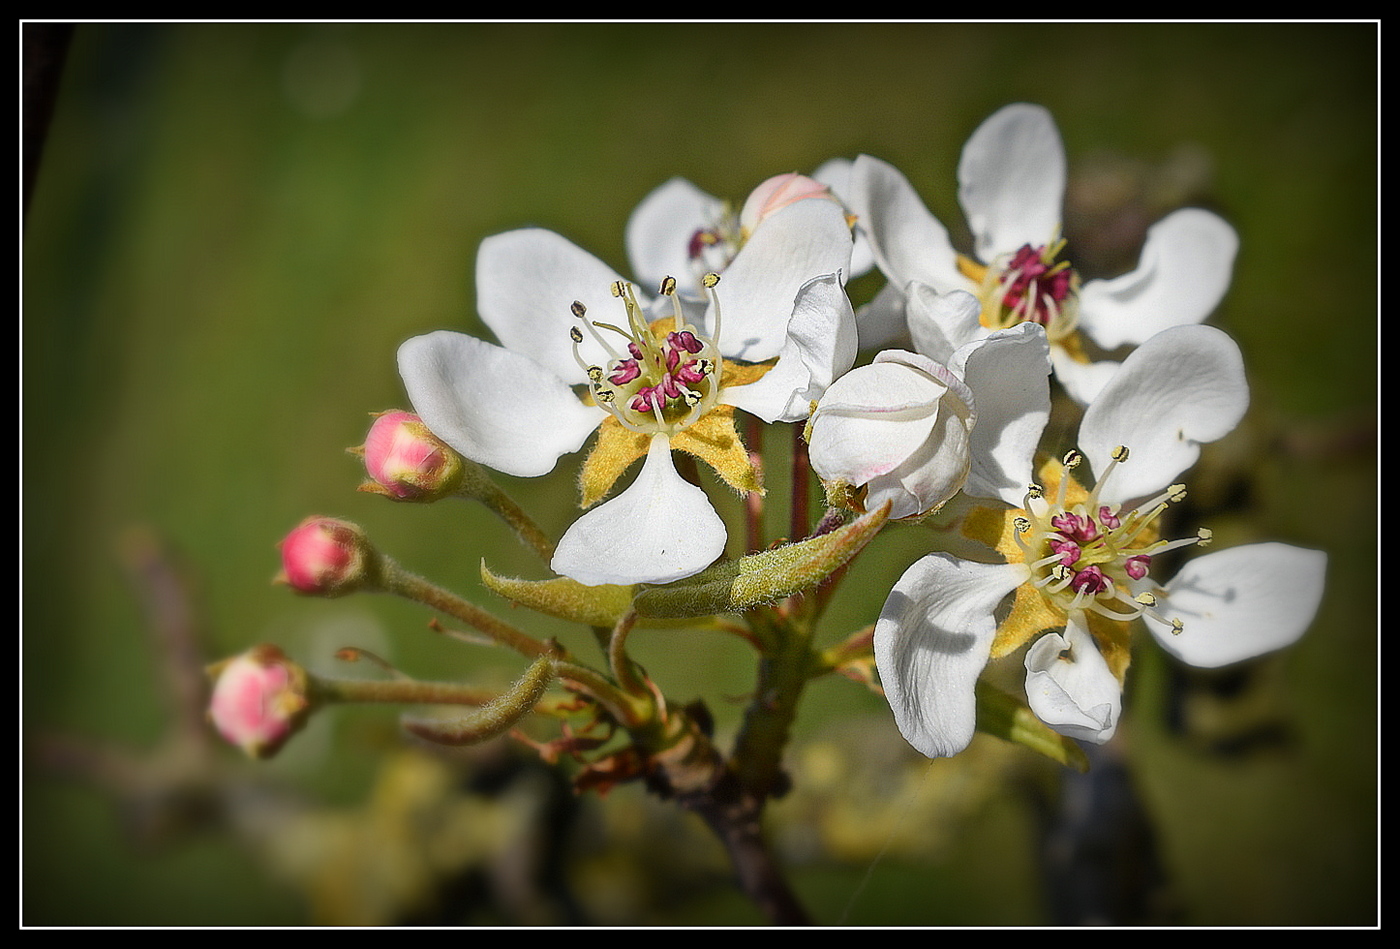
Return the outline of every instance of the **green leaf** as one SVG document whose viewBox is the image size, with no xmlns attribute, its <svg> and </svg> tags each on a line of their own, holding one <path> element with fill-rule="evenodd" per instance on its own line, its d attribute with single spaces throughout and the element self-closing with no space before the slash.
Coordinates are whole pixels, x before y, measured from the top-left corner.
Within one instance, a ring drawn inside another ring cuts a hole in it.
<svg viewBox="0 0 1400 949">
<path fill-rule="evenodd" d="M 738 560 L 721 562 L 691 577 L 662 586 L 642 586 L 635 597 L 635 606 L 640 616 L 673 618 L 702 616 L 728 612 L 741 612 L 759 605 L 773 602 L 816 585 L 830 576 L 848 561 L 872 539 L 888 519 L 889 502 L 880 508 L 826 534 L 746 556 Z"/>
<path fill-rule="evenodd" d="M 612 627 L 631 607 L 635 587 L 628 585 L 604 585 L 588 586 L 564 577 L 535 581 L 498 575 L 491 571 L 482 560 L 481 571 L 483 583 L 494 592 L 518 605 L 555 617 L 595 627 Z M 638 621 L 641 626 L 676 626 L 684 624 L 674 621 Z"/>
</svg>

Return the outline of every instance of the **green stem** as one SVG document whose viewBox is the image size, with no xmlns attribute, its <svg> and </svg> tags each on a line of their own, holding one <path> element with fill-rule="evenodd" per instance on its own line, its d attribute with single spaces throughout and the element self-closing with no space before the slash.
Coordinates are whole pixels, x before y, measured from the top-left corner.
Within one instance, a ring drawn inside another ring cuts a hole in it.
<svg viewBox="0 0 1400 949">
<path fill-rule="evenodd" d="M 378 570 L 381 590 L 418 602 L 464 622 L 485 635 L 492 641 L 528 657 L 555 656 L 558 677 L 572 682 L 603 705 L 623 724 L 646 719 L 651 702 L 649 695 L 644 702 L 624 692 L 600 673 L 578 663 L 555 643 L 542 641 L 503 621 L 467 600 L 404 569 L 388 555 L 379 554 Z"/>
<path fill-rule="evenodd" d="M 445 682 L 427 682 L 408 679 L 374 680 L 350 679 L 332 679 L 308 674 L 308 693 L 313 702 L 328 703 L 374 703 L 483 705 L 493 700 L 497 692 Z"/>
<path fill-rule="evenodd" d="M 555 544 L 520 506 L 517 502 L 500 488 L 479 465 L 463 459 L 465 466 L 463 482 L 457 493 L 461 496 L 478 500 L 513 529 L 521 541 L 528 545 L 546 564 L 552 560 Z"/>
<path fill-rule="evenodd" d="M 771 647 L 760 660 L 755 696 L 749 707 L 731 759 L 731 765 L 743 787 L 764 797 L 780 794 L 786 790 L 788 781 L 781 768 L 781 757 L 789 736 L 802 692 L 811 674 L 813 657 L 810 648 L 811 628 L 799 609 L 767 610 L 754 617 L 755 624 L 768 627 L 761 639 Z M 786 606 L 800 606 L 792 597 Z"/>
<path fill-rule="evenodd" d="M 467 600 L 404 569 L 390 557 L 380 554 L 378 564 L 381 584 L 384 591 L 407 598 L 453 617 L 471 626 L 495 642 L 530 658 L 552 654 L 557 651 L 548 644 L 501 620 Z"/>
</svg>

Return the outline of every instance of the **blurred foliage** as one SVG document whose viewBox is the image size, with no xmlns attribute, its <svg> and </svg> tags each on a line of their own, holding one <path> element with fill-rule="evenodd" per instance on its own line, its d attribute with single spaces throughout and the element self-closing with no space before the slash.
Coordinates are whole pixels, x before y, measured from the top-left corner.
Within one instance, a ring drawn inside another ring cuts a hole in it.
<svg viewBox="0 0 1400 949">
<path fill-rule="evenodd" d="M 371 412 L 404 406 L 393 353 L 406 337 L 441 327 L 483 332 L 473 308 L 474 254 L 483 236 L 530 223 L 555 229 L 625 272 L 622 229 L 634 204 L 671 175 L 737 200 L 766 176 L 868 151 L 899 166 L 955 234 L 963 234 L 953 172 L 966 135 L 998 106 L 1021 99 L 1047 105 L 1061 124 L 1073 177 L 1066 228 L 1086 271 L 1121 272 L 1134 256 L 1111 253 L 1171 206 L 1207 203 L 1234 223 L 1243 238 L 1234 285 L 1216 318 L 1242 345 L 1254 392 L 1249 419 L 1190 475 L 1198 513 L 1224 543 L 1270 538 L 1328 550 L 1332 560 L 1322 615 L 1296 648 L 1224 674 L 1185 673 L 1148 647 L 1137 655 L 1120 745 L 1126 771 L 1104 758 L 1083 785 L 989 738 L 956 759 L 929 764 L 903 746 L 880 698 L 844 680 L 813 684 L 789 755 L 797 790 L 771 810 L 772 835 L 821 923 L 1030 925 L 1065 920 L 1070 898 L 1043 883 L 1070 802 L 1136 788 L 1142 823 L 1096 811 L 1131 865 L 1156 867 L 1129 919 L 1190 924 L 1372 924 L 1377 921 L 1376 280 L 1362 270 L 1377 265 L 1377 24 L 654 24 L 81 24 L 75 31 L 25 226 L 22 277 L 22 915 L 28 925 L 433 922 L 758 923 L 699 823 L 630 787 L 573 800 L 517 746 L 504 743 L 452 758 L 411 751 L 384 709 L 324 714 L 274 762 L 256 766 L 188 734 L 189 705 L 160 683 L 169 657 L 122 566 L 121 537 L 142 524 L 176 552 L 193 584 L 188 636 L 207 660 L 268 639 L 314 669 L 343 644 L 367 647 L 416 675 L 504 685 L 519 663 L 429 634 L 423 610 L 378 597 L 306 602 L 271 586 L 277 540 L 308 513 L 348 516 L 402 563 L 499 610 L 477 579 L 481 556 L 506 575 L 539 575 L 527 552 L 485 512 L 461 503 L 419 508 L 353 492 L 361 474 L 344 449 L 361 441 Z M 743 644 L 692 630 L 645 630 L 632 637 L 639 659 L 678 701 L 703 695 L 729 735 L 754 672 Z M 930 545 L 923 528 L 888 529 L 855 566 L 822 629 L 829 643 L 872 621 L 892 581 Z M 549 530 L 573 517 L 564 475 L 539 482 L 502 480 Z M 586 650 L 577 630 L 542 618 L 532 628 Z M 511 869 L 532 848 L 548 828 L 549 857 Z M 171 805 L 170 789 L 196 786 L 189 809 Z"/>
</svg>

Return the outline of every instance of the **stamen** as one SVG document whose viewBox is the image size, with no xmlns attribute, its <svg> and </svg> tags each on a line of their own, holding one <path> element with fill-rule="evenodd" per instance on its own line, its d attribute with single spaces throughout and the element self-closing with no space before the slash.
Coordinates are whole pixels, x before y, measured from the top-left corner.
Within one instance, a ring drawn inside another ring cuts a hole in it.
<svg viewBox="0 0 1400 949">
<path fill-rule="evenodd" d="M 717 347 L 721 336 L 721 312 L 718 297 L 714 290 L 720 280 L 719 275 L 712 272 L 704 275 L 701 280 L 702 287 L 706 290 L 714 311 L 714 318 L 713 325 L 710 329 L 712 340 Z"/>
<path fill-rule="evenodd" d="M 1113 449 L 1108 463 L 1092 489 L 1088 503 L 1091 508 L 1097 505 L 1097 501 L 1111 473 L 1117 465 L 1124 463 L 1129 459 L 1129 450 L 1126 446 L 1120 445 Z"/>
<path fill-rule="evenodd" d="M 1063 471 L 1059 487 L 1056 505 L 1063 508 L 1065 502 L 1067 486 L 1070 480 L 1070 472 L 1082 462 L 1084 456 L 1076 450 L 1071 449 L 1063 458 Z"/>
</svg>

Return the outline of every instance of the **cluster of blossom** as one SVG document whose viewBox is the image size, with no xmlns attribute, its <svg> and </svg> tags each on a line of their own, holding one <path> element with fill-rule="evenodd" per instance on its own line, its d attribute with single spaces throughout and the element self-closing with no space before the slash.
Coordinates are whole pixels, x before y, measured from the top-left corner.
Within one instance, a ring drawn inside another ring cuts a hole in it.
<svg viewBox="0 0 1400 949">
<path fill-rule="evenodd" d="M 961 254 L 902 174 L 869 155 L 764 181 L 738 212 L 679 178 L 659 187 L 634 211 L 625 236 L 635 283 L 557 234 L 533 227 L 487 238 L 477 256 L 478 312 L 498 342 L 443 330 L 407 340 L 397 353 L 400 373 L 415 414 L 392 417 L 409 435 L 366 443 L 366 460 L 383 491 L 400 498 L 425 489 L 445 463 L 442 447 L 506 475 L 541 477 L 595 436 L 580 476 L 582 514 L 549 552 L 552 571 L 583 585 L 664 585 L 699 574 L 724 555 L 728 532 L 705 491 L 677 471 L 673 451 L 694 455 L 737 492 L 761 491 L 761 479 L 736 426 L 736 408 L 769 424 L 804 424 L 811 465 L 833 500 L 861 512 L 888 506 L 890 519 L 916 520 L 957 507 L 959 553 L 933 552 L 912 565 L 893 588 L 873 630 L 880 680 L 902 735 L 925 756 L 954 755 L 968 744 L 976 727 L 975 686 L 989 660 L 1024 649 L 1026 703 L 1060 735 L 1102 743 L 1116 730 L 1131 630 L 1142 624 L 1171 655 L 1196 666 L 1221 666 L 1288 645 L 1308 627 L 1321 599 L 1326 555 L 1277 543 L 1245 546 L 1194 558 L 1168 583 L 1154 578 L 1154 560 L 1171 549 L 1208 542 L 1207 530 L 1182 539 L 1162 538 L 1162 513 L 1186 491 L 1176 482 L 1206 444 L 1231 432 L 1247 409 L 1248 391 L 1239 349 L 1225 333 L 1203 324 L 1228 288 L 1237 242 L 1231 226 L 1207 210 L 1177 210 L 1149 230 L 1137 270 L 1114 279 L 1080 281 L 1059 234 L 1066 179 L 1065 149 L 1047 111 L 1019 103 L 996 112 L 968 140 L 958 169 L 959 195 L 973 238 L 973 256 Z M 1075 450 L 1047 463 L 1039 454 L 1051 411 L 1051 374 L 1084 412 Z M 873 266 L 887 278 L 885 289 L 857 313 L 845 292 L 848 278 Z M 307 544 L 345 559 L 355 550 L 317 532 Z M 643 464 L 631 485 L 613 495 L 617 480 L 639 459 Z"/>
</svg>

